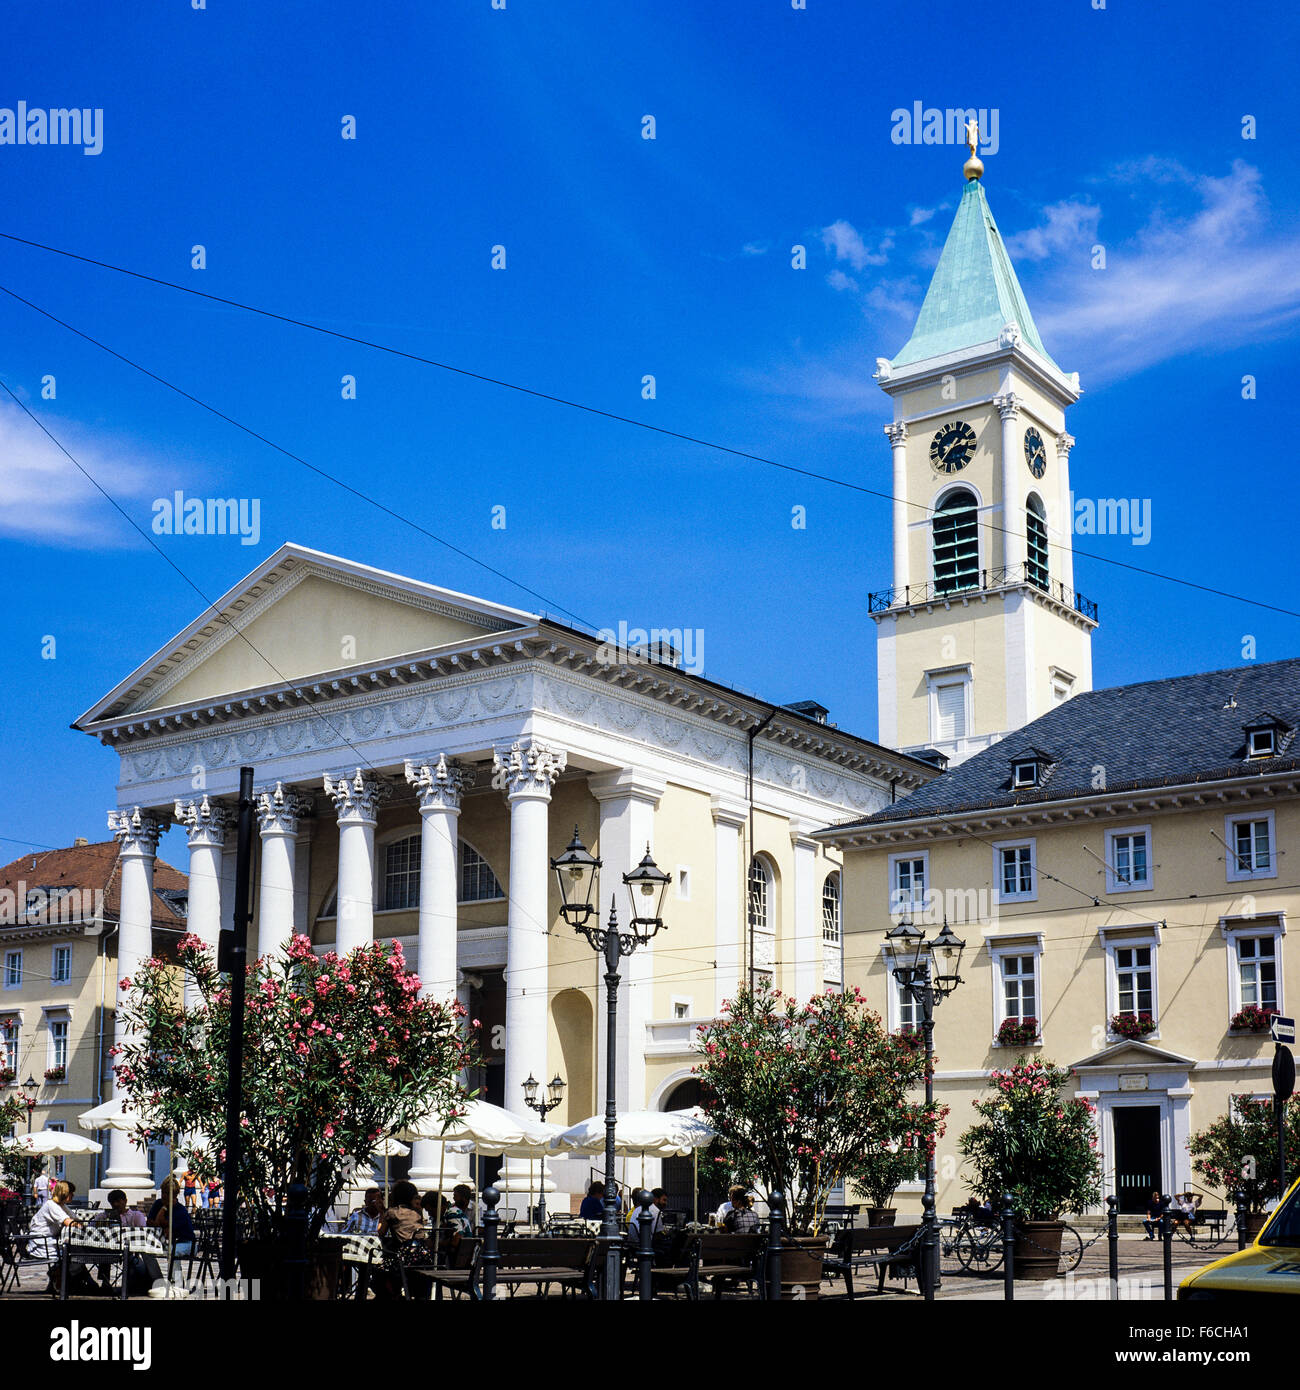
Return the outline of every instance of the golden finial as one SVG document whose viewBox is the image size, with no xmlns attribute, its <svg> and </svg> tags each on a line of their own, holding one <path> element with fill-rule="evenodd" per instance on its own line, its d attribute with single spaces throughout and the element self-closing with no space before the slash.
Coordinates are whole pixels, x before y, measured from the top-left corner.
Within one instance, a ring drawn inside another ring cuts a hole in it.
<svg viewBox="0 0 1300 1390">
<path fill-rule="evenodd" d="M 970 155 L 963 167 L 963 171 L 968 181 L 979 179 L 984 172 L 984 166 L 976 153 L 979 141 L 979 131 L 977 119 L 972 118 L 967 121 L 965 126 L 966 140 Z"/>
</svg>

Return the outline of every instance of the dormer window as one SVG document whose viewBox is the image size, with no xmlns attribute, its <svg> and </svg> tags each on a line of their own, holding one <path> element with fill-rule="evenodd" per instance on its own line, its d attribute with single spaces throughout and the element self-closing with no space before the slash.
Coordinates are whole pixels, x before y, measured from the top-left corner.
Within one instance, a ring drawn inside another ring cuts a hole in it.
<svg viewBox="0 0 1300 1390">
<path fill-rule="evenodd" d="M 1278 756 L 1284 740 L 1290 732 L 1291 726 L 1268 711 L 1264 711 L 1242 726 L 1245 734 L 1245 756 L 1247 760 L 1269 759 Z"/>
<path fill-rule="evenodd" d="M 1253 759 L 1258 758 L 1272 757 L 1275 752 L 1276 740 L 1276 730 L 1271 727 L 1250 730 L 1248 734 L 1248 757 Z"/>
<path fill-rule="evenodd" d="M 1031 746 L 1010 759 L 1011 769 L 1011 787 L 1013 791 L 1041 787 L 1046 780 L 1049 769 L 1055 759 L 1051 754 Z"/>
</svg>

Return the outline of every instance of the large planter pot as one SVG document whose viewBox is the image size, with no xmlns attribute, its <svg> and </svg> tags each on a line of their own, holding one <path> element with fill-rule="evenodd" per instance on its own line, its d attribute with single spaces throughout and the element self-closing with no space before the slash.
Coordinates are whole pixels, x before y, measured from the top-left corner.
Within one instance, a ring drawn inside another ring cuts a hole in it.
<svg viewBox="0 0 1300 1390">
<path fill-rule="evenodd" d="M 866 1212 L 868 1226 L 891 1226 L 895 1225 L 896 1208 L 890 1207 L 869 1207 Z"/>
<path fill-rule="evenodd" d="M 276 1244 L 253 1239 L 239 1242 L 239 1273 L 242 1280 L 257 1280 L 259 1301 L 273 1302 L 284 1301 L 289 1297 L 281 1249 Z M 341 1265 L 341 1251 L 328 1241 L 317 1249 L 308 1251 L 304 1281 L 303 1297 L 309 1301 L 331 1301 L 336 1298 Z"/>
<path fill-rule="evenodd" d="M 1058 1273 L 1063 1222 L 1056 1221 L 1017 1221 L 1015 1230 L 1014 1253 L 1014 1272 L 1017 1279 L 1041 1281 L 1054 1279 Z"/>
<path fill-rule="evenodd" d="M 1264 1212 L 1250 1213 L 1245 1216 L 1241 1224 L 1241 1228 L 1248 1242 L 1254 1241 L 1268 1219 L 1270 1213 Z"/>
<path fill-rule="evenodd" d="M 781 1288 L 780 1297 L 782 1301 L 819 1301 L 825 1251 L 829 1242 L 825 1236 L 812 1237 L 787 1237 L 782 1241 L 781 1264 Z"/>
</svg>

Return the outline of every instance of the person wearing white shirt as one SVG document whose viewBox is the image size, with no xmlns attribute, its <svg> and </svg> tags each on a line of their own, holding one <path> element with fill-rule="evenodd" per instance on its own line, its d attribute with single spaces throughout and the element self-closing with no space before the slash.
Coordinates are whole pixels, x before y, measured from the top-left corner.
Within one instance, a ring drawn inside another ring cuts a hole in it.
<svg viewBox="0 0 1300 1390">
<path fill-rule="evenodd" d="M 749 1190 L 743 1185 L 736 1184 L 729 1189 L 728 1199 L 721 1204 L 714 1217 L 715 1223 L 720 1227 L 724 1225 L 726 1216 L 733 1210 L 738 1197 L 746 1195 Z"/>
<path fill-rule="evenodd" d="M 659 1233 L 662 1226 L 664 1212 L 667 1206 L 667 1196 L 663 1188 L 654 1188 L 652 1192 L 653 1201 L 647 1214 L 652 1238 Z M 633 1239 L 639 1242 L 643 1209 L 639 1202 L 633 1206 L 628 1225 Z"/>
<path fill-rule="evenodd" d="M 33 1196 L 38 1203 L 43 1203 L 49 1200 L 54 1184 L 48 1173 L 41 1172 L 33 1182 Z"/>
</svg>

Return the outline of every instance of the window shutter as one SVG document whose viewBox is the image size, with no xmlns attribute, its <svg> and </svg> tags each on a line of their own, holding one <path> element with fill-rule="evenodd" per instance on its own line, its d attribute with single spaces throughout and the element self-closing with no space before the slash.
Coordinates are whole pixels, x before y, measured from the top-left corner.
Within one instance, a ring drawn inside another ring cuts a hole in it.
<svg viewBox="0 0 1300 1390">
<path fill-rule="evenodd" d="M 965 692 L 963 684 L 940 685 L 936 692 L 938 719 L 938 738 L 945 741 L 964 738 L 966 734 L 965 705 Z"/>
</svg>

